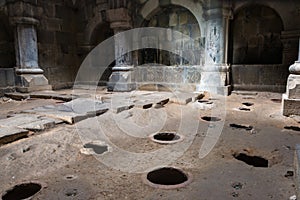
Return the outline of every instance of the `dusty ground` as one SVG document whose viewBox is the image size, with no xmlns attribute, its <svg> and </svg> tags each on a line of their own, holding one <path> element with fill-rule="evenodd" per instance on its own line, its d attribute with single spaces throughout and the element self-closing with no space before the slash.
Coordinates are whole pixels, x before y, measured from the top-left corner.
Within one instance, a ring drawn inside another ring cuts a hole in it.
<svg viewBox="0 0 300 200">
<path fill-rule="evenodd" d="M 300 126 L 298 122 L 292 119 L 281 116 L 280 112 L 281 104 L 270 99 L 280 99 L 280 94 L 267 93 L 251 94 L 233 94 L 225 99 L 221 97 L 211 97 L 212 104 L 204 106 L 194 103 L 186 105 L 181 105 L 170 103 L 160 108 L 153 108 L 147 109 L 135 108 L 116 114 L 110 111 L 102 115 L 82 121 L 74 125 L 61 124 L 50 130 L 34 134 L 30 137 L 0 147 L 0 175 L 1 179 L 0 192 L 4 193 L 15 185 L 25 182 L 40 182 L 45 187 L 32 199 L 158 199 L 191 199 L 212 200 L 243 199 L 248 200 L 267 199 L 284 200 L 295 194 L 294 176 L 285 176 L 288 171 L 294 171 L 294 148 L 296 143 L 300 143 L 300 136 L 299 131 L 284 129 L 285 126 Z M 142 177 L 144 172 L 163 166 L 173 166 L 181 169 L 192 176 L 192 182 L 185 187 L 171 190 L 153 188 L 144 183 Z M 22 101 L 5 101 L 0 104 L 0 116 L 4 119 L 7 115 L 37 106 L 62 103 L 62 101 L 34 99 Z M 184 136 L 184 141 L 171 145 L 162 145 L 154 143 L 148 138 L 150 134 L 161 130 L 176 132 Z M 238 153 L 244 153 L 249 155 L 262 157 L 270 161 L 267 168 L 254 167 L 232 157 Z M 87 155 L 82 153 L 84 144 L 95 141 L 102 142 L 109 146 L 109 151 L 101 155 Z M 208 144 L 207 137 L 218 142 L 205 158 L 199 158 L 200 148 L 204 143 Z M 218 116 L 222 121 L 209 123 L 200 119 L 202 116 Z M 254 127 L 252 131 L 230 127 L 230 123 Z M 250 102 L 255 104 L 249 107 L 241 105 L 245 102 Z M 249 108 L 251 111 L 239 111 L 240 107 Z M 222 133 L 218 139 L 219 127 Z M 211 109 L 207 109 L 211 105 L 215 106 Z"/>
</svg>

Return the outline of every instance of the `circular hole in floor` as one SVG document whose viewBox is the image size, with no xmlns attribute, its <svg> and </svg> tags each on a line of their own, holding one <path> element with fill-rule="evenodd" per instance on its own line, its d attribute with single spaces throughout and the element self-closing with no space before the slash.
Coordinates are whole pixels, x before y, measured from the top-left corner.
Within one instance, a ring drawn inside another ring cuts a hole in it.
<svg viewBox="0 0 300 200">
<path fill-rule="evenodd" d="M 63 178 L 66 180 L 73 180 L 77 178 L 77 176 L 75 175 L 67 175 Z"/>
<path fill-rule="evenodd" d="M 169 144 L 178 142 L 182 140 L 183 138 L 182 136 L 177 134 L 173 132 L 159 132 L 161 133 L 157 133 L 150 136 L 151 140 L 153 140 L 155 142 L 163 144 Z"/>
<path fill-rule="evenodd" d="M 245 106 L 250 107 L 254 105 L 254 103 L 248 102 L 243 102 L 245 103 L 241 103 Z"/>
<path fill-rule="evenodd" d="M 65 192 L 65 196 L 70 197 L 74 197 L 78 195 L 78 190 L 76 189 L 69 189 Z"/>
<path fill-rule="evenodd" d="M 216 122 L 221 120 L 221 119 L 217 117 L 205 116 L 200 118 L 203 119 L 201 120 L 212 122 Z"/>
<path fill-rule="evenodd" d="M 213 102 L 212 101 L 204 100 L 198 100 L 198 103 L 207 104 L 213 104 Z"/>
<path fill-rule="evenodd" d="M 240 107 L 239 110 L 242 111 L 251 111 L 251 109 L 242 107 Z"/>
<path fill-rule="evenodd" d="M 42 188 L 41 184 L 35 183 L 24 183 L 15 186 L 11 189 L 6 192 L 2 197 L 2 200 L 17 200 L 26 199 L 33 196 L 34 195 L 39 192 Z"/>
<path fill-rule="evenodd" d="M 94 149 L 92 150 L 97 154 L 102 154 L 108 151 L 108 146 L 104 145 L 100 145 L 91 143 L 88 143 L 84 145 L 84 148 Z"/>
<path fill-rule="evenodd" d="M 146 179 L 147 183 L 151 186 L 166 189 L 172 189 L 176 188 L 183 187 L 188 184 L 191 180 L 190 179 L 190 175 L 189 175 L 185 173 L 181 170 L 176 168 L 170 167 L 165 167 L 157 169 L 156 169 L 148 173 L 147 172 Z"/>
</svg>

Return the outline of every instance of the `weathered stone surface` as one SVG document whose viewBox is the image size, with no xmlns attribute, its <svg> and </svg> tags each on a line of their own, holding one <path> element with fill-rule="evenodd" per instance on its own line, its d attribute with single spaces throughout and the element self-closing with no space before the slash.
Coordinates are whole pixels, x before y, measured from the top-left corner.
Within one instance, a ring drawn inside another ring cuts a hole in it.
<svg viewBox="0 0 300 200">
<path fill-rule="evenodd" d="M 25 111 L 23 112 L 29 113 L 33 113 L 44 116 L 48 117 L 62 120 L 70 124 L 72 124 L 85 119 L 105 113 L 109 108 L 109 106 L 107 103 L 103 103 L 100 101 L 95 101 L 91 99 L 87 99 L 81 98 L 80 99 L 76 99 L 70 102 L 54 106 L 53 105 L 40 107 L 30 110 Z"/>
<path fill-rule="evenodd" d="M 283 94 L 282 100 L 283 98 L 282 107 L 282 114 L 286 116 L 295 115 L 300 115 L 300 99 L 289 99 L 287 95 L 285 94 Z"/>
<path fill-rule="evenodd" d="M 29 114 L 17 114 L 13 116 L 5 119 L 0 120 L 0 126 L 11 127 L 16 127 L 29 130 L 36 131 L 42 131 L 46 129 L 53 128 L 57 123 L 61 123 L 62 121 L 49 118 L 43 117 L 39 115 Z"/>
<path fill-rule="evenodd" d="M 300 99 L 300 75 L 297 75 L 291 74 L 288 79 L 287 86 L 287 94 L 288 98 L 293 99 Z"/>
<path fill-rule="evenodd" d="M 49 99 L 53 99 L 65 101 L 70 101 L 78 97 L 77 95 L 67 94 L 62 94 L 50 91 L 39 91 L 41 92 L 24 93 L 15 92 L 13 93 L 7 93 L 4 95 L 15 100 L 22 100 L 32 98 Z"/>
<path fill-rule="evenodd" d="M 132 20 L 131 19 L 130 14 L 129 16 L 129 11 L 125 8 L 121 8 L 117 9 L 107 10 L 106 15 L 108 21 L 111 22 L 128 21 Z"/>
<path fill-rule="evenodd" d="M 0 145 L 6 144 L 17 140 L 22 138 L 26 137 L 29 132 L 30 131 L 20 128 L 14 127 L 10 127 L 0 126 Z"/>
<path fill-rule="evenodd" d="M 15 84 L 15 77 L 13 68 L 3 68 L 1 69 L 0 67 L 0 87 L 14 86 Z"/>
<path fill-rule="evenodd" d="M 123 111 L 128 110 L 129 110 L 135 106 L 132 104 L 120 104 L 118 105 L 111 105 L 110 110 L 111 108 L 112 112 L 117 114 Z"/>
<path fill-rule="evenodd" d="M 300 144 L 298 144 L 296 145 L 295 160 L 295 164 L 296 177 L 295 179 L 297 188 L 296 186 L 296 189 L 297 195 L 299 198 L 300 192 Z"/>
<path fill-rule="evenodd" d="M 30 98 L 34 98 L 49 99 L 53 99 L 65 101 L 71 101 L 71 100 L 76 98 L 77 96 L 71 94 L 71 95 L 66 94 L 62 94 L 51 92 L 34 92 L 30 94 Z"/>
<path fill-rule="evenodd" d="M 170 102 L 176 103 L 178 104 L 185 105 L 193 101 L 195 101 L 199 99 L 203 98 L 204 95 L 202 93 L 196 94 L 198 93 L 190 93 L 180 92 L 176 92 L 172 94 L 175 94 L 170 98 Z"/>
<path fill-rule="evenodd" d="M 22 74 L 24 75 L 17 76 L 17 91 L 25 93 L 36 91 L 46 90 L 50 90 L 52 89 L 51 85 L 48 84 L 48 81 L 44 75 L 38 74 L 40 75 L 30 74 Z"/>
<path fill-rule="evenodd" d="M 22 100 L 30 98 L 30 95 L 28 94 L 20 93 L 16 92 L 14 93 L 6 93 L 5 96 L 15 100 Z"/>
</svg>

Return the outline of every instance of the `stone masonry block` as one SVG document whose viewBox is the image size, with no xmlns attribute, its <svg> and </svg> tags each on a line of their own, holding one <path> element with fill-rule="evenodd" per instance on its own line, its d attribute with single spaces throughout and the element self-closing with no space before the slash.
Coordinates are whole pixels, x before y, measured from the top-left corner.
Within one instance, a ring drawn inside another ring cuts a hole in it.
<svg viewBox="0 0 300 200">
<path fill-rule="evenodd" d="M 124 21 L 127 22 L 131 20 L 131 18 L 127 9 L 125 8 L 120 8 L 116 9 L 108 10 L 106 12 L 107 16 L 106 16 L 108 21 L 111 22 L 120 22 Z"/>
</svg>

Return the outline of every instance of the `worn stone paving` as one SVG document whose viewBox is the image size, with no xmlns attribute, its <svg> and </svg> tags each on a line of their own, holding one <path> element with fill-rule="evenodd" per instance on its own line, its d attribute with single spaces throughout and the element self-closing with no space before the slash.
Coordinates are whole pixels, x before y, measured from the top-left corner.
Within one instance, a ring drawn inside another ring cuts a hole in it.
<svg viewBox="0 0 300 200">
<path fill-rule="evenodd" d="M 41 110 L 47 108 L 51 111 L 60 109 L 66 113 L 86 114 L 94 117 L 70 124 L 61 120 L 63 124 L 56 125 L 52 128 L 37 133 L 23 128 L 5 126 L 6 133 L 11 133 L 16 129 L 23 132 L 15 137 L 22 138 L 30 134 L 29 138 L 16 141 L 10 140 L 11 144 L 1 145 L 0 158 L 0 174 L 3 181 L 0 188 L 0 193 L 4 193 L 14 186 L 24 182 L 34 182 L 47 184 L 33 199 L 167 199 L 245 199 L 249 200 L 264 199 L 288 199 L 297 193 L 296 186 L 294 179 L 298 174 L 294 164 L 295 145 L 299 142 L 299 131 L 285 129 L 286 126 L 299 126 L 296 120 L 282 116 L 280 112 L 280 103 L 271 101 L 270 97 L 258 94 L 234 95 L 227 97 L 225 102 L 218 96 L 211 96 L 207 95 L 200 100 L 183 105 L 171 101 L 170 93 L 156 93 L 139 91 L 125 94 L 100 92 L 95 94 L 90 94 L 90 98 L 79 98 L 66 102 L 47 100 L 42 105 L 39 99 L 27 100 L 20 102 L 14 101 L 2 104 L 3 108 L 9 107 L 8 112 L 2 111 L 3 115 L 9 115 L 9 119 L 4 119 L 3 124 L 9 125 L 9 121 L 23 115 L 27 121 L 32 114 L 32 120 L 39 119 L 40 114 L 26 113 L 18 107 L 18 112 L 11 114 L 11 104 L 27 106 L 25 110 L 36 110 L 33 106 L 35 101 Z M 176 167 L 192 175 L 192 182 L 185 187 L 172 190 L 164 190 L 150 187 L 144 183 L 141 177 L 153 167 L 165 166 L 167 161 L 183 152 L 183 155 L 167 165 Z M 213 150 L 204 158 L 200 158 L 200 148 L 209 135 L 208 128 L 215 129 L 224 122 L 223 132 Z M 158 131 L 170 131 L 175 132 L 183 136 L 183 140 L 177 144 L 167 145 L 161 145 L 150 140 L 149 135 Z M 233 156 L 243 154 L 250 156 L 257 156 L 268 160 L 268 167 L 262 168 L 253 166 Z M 104 104 L 109 110 L 101 115 L 95 116 L 96 112 L 88 113 L 95 105 L 97 101 L 100 109 Z M 237 110 L 246 102 L 252 102 L 251 111 L 247 112 Z M 116 113 L 112 108 L 118 108 L 117 105 L 134 106 Z M 182 102 L 192 96 L 198 99 L 196 94 L 182 95 Z M 226 117 L 219 115 L 226 102 Z M 184 151 L 182 147 L 187 142 L 192 142 L 190 147 Z M 255 133 L 243 128 L 239 126 L 252 126 Z M 135 172 L 137 165 L 142 173 Z M 147 107 L 148 103 L 153 103 L 152 108 Z M 154 152 L 158 152 L 158 156 L 151 156 Z M 46 119 L 56 119 L 42 115 Z M 200 126 L 196 129 L 192 129 L 196 125 Z M 272 98 L 278 98 L 273 93 Z M 239 125 L 237 128 L 230 125 Z M 17 139 L 9 136 L 8 139 Z"/>
<path fill-rule="evenodd" d="M 7 118 L 0 120 L 0 144 L 7 142 L 7 137 L 9 137 L 16 139 L 26 136 L 30 131 L 44 131 L 54 127 L 58 124 L 63 123 L 73 124 L 82 120 L 100 115 L 110 110 L 115 113 L 119 113 L 123 111 L 128 110 L 134 107 L 146 109 L 153 107 L 162 106 L 170 102 L 181 104 L 187 104 L 204 96 L 202 94 L 190 93 L 179 93 L 161 92 L 159 93 L 143 91 L 124 93 L 119 94 L 117 93 L 108 93 L 95 96 L 96 99 L 88 98 L 80 98 L 80 96 L 92 96 L 88 94 L 75 95 L 71 94 L 58 93 L 49 91 L 43 91 L 41 92 L 36 92 L 28 94 L 18 93 L 9 93 L 5 96 L 18 100 L 24 100 L 33 98 L 52 99 L 62 100 L 67 102 L 56 105 L 46 105 L 27 110 L 24 110 L 17 114 L 12 115 Z"/>
</svg>

